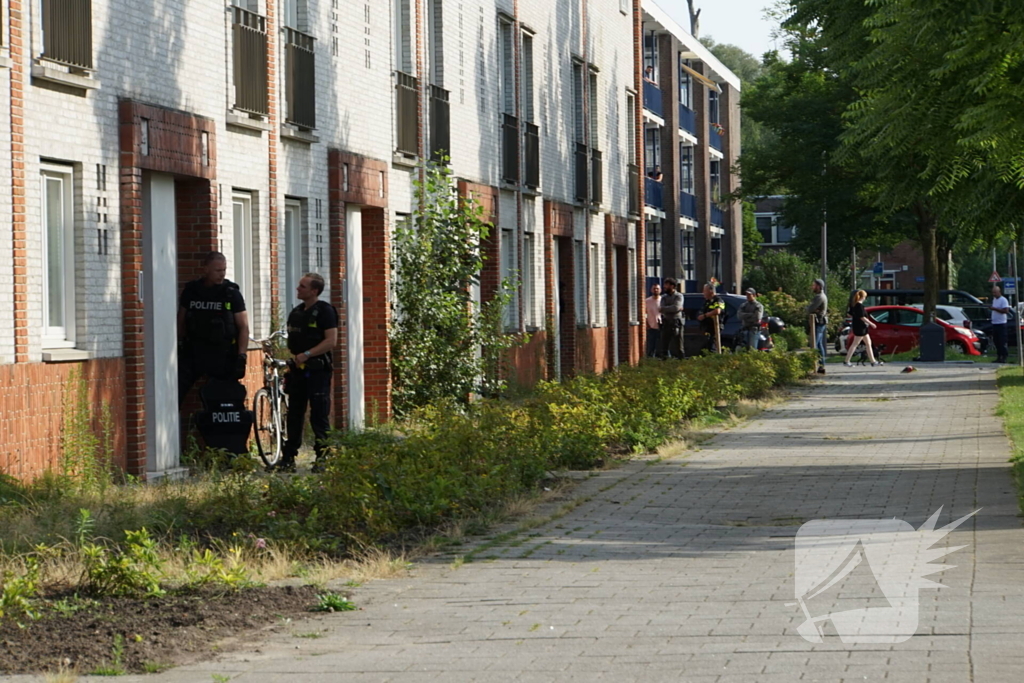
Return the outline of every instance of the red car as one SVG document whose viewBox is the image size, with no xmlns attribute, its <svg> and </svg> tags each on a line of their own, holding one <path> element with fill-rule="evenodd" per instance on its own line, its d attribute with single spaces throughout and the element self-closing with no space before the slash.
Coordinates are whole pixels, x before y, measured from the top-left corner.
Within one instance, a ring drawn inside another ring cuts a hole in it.
<svg viewBox="0 0 1024 683">
<path fill-rule="evenodd" d="M 917 308 L 905 306 L 876 306 L 866 308 L 866 312 L 877 322 L 877 328 L 869 330 L 873 346 L 884 345 L 886 354 L 905 352 L 918 347 L 920 330 L 925 321 L 923 311 Z M 981 355 L 981 342 L 971 329 L 951 324 L 939 318 L 934 321 L 944 328 L 947 348 L 968 355 Z M 852 344 L 853 338 L 852 332 L 847 340 L 847 345 Z"/>
</svg>

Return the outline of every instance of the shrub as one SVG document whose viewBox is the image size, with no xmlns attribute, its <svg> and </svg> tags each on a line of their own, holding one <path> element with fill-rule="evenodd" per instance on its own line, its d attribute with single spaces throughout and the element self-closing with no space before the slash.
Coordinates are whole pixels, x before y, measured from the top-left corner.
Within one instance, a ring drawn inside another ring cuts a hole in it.
<svg viewBox="0 0 1024 683">
<path fill-rule="evenodd" d="M 803 328 L 792 326 L 787 326 L 777 337 L 781 337 L 786 340 L 786 346 L 788 350 L 793 351 L 798 349 L 807 347 L 809 342 L 807 333 Z"/>
</svg>

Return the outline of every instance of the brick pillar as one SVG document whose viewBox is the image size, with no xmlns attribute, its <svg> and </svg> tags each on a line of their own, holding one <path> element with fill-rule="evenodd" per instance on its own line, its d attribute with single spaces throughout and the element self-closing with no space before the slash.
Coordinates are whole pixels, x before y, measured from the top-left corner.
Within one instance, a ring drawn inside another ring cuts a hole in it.
<svg viewBox="0 0 1024 683">
<path fill-rule="evenodd" d="M 390 320 L 390 307 L 388 297 L 390 274 L 390 238 L 384 209 L 367 207 L 362 210 L 362 235 L 364 284 L 364 342 L 365 354 L 364 365 L 366 408 L 368 419 L 387 420 L 391 415 L 391 360 L 389 336 Z"/>
<path fill-rule="evenodd" d="M 617 339 L 619 327 L 615 306 L 617 300 L 616 296 L 615 279 L 616 275 L 615 266 L 615 248 L 613 242 L 612 218 L 611 214 L 604 214 L 605 222 L 604 231 L 605 241 L 604 246 L 605 250 L 604 261 L 606 285 L 604 295 L 606 303 L 606 356 L 608 369 L 614 368 L 617 354 Z"/>
<path fill-rule="evenodd" d="M 722 184 L 722 195 L 727 196 L 740 186 L 740 177 L 735 171 L 741 151 L 740 141 L 741 119 L 739 101 L 741 93 L 729 85 L 724 83 L 720 104 L 720 112 L 724 114 L 725 132 L 723 139 Z M 743 263 L 743 238 L 742 203 L 734 201 L 723 207 L 724 218 L 723 257 L 723 289 L 739 294 L 742 289 Z"/>
<path fill-rule="evenodd" d="M 712 275 L 711 238 L 710 224 L 711 220 L 710 177 L 709 126 L 708 110 L 709 106 L 708 88 L 696 79 L 692 79 L 695 109 L 695 123 L 697 130 L 698 144 L 694 146 L 694 168 L 698 226 L 695 232 L 695 267 L 698 286 L 709 281 Z M 708 70 L 701 62 L 694 62 L 691 68 L 702 74 L 706 74 Z"/>
<path fill-rule="evenodd" d="M 636 227 L 636 271 L 635 276 L 639 277 L 638 295 L 640 299 L 638 306 L 643 321 L 643 301 L 646 296 L 646 225 L 644 180 L 645 176 L 645 151 L 643 105 L 643 19 L 642 0 L 633 0 L 632 6 L 633 16 L 633 59 L 634 63 L 633 86 L 636 92 L 634 121 L 636 122 L 635 140 L 636 162 L 640 177 L 638 183 L 638 199 L 639 215 Z M 639 343 L 641 351 L 646 348 L 646 324 L 640 324 Z"/>
<path fill-rule="evenodd" d="M 662 228 L 662 276 L 682 279 L 680 240 L 680 203 L 679 98 L 680 79 L 679 56 L 679 43 L 670 33 L 658 36 L 659 65 L 660 69 L 659 82 L 661 89 L 665 124 L 661 131 L 661 166 L 663 173 L 663 190 L 665 219 Z"/>
<path fill-rule="evenodd" d="M 23 16 L 24 4 L 22 0 L 9 0 L 10 57 L 11 61 L 10 88 L 11 164 L 13 272 L 15 362 L 27 362 L 29 358 L 27 252 L 26 209 L 25 201 L 24 140 L 24 121 L 23 117 L 25 76 L 24 71 L 24 25 Z"/>
<path fill-rule="evenodd" d="M 346 228 L 346 204 L 337 197 L 341 185 L 333 180 L 329 183 L 330 190 L 329 213 L 329 234 L 330 252 L 329 281 L 331 285 L 331 302 L 338 314 L 338 343 L 334 356 L 332 393 L 333 397 L 332 406 L 334 426 L 339 429 L 347 429 L 349 420 L 348 363 L 348 307 L 344 295 L 347 261 Z M 337 173 L 337 165 L 331 165 L 330 173 Z"/>
<path fill-rule="evenodd" d="M 122 316 L 125 369 L 125 394 L 126 410 L 125 425 L 127 454 L 126 467 L 129 474 L 144 474 L 146 468 L 145 374 L 144 341 L 144 314 L 139 288 L 139 275 L 143 267 L 142 233 L 142 171 L 134 164 L 134 154 L 121 151 L 120 198 L 122 273 Z M 125 133 L 124 123 L 122 119 L 122 141 Z"/>
<path fill-rule="evenodd" d="M 277 177 L 277 160 L 279 133 L 278 116 L 278 80 L 276 75 L 278 34 L 276 16 L 277 2 L 266 2 L 267 47 L 268 119 L 269 126 L 268 135 L 268 187 L 269 209 L 268 216 L 270 271 L 270 308 L 272 316 L 278 312 L 281 284 L 280 280 L 283 275 L 279 267 L 279 244 L 278 235 L 279 203 Z M 255 337 L 255 316 L 250 315 L 250 329 Z"/>
</svg>

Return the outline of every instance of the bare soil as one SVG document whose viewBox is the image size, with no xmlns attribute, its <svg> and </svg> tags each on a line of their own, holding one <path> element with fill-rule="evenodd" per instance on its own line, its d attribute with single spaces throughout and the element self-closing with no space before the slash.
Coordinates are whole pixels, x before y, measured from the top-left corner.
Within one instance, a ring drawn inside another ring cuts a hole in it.
<svg viewBox="0 0 1024 683">
<path fill-rule="evenodd" d="M 286 619 L 311 616 L 310 609 L 317 603 L 316 590 L 311 587 L 262 587 L 233 592 L 207 591 L 189 594 L 170 594 L 161 598 L 141 599 L 107 597 L 93 600 L 60 593 L 48 595 L 50 607 L 42 608 L 40 619 L 22 622 L 22 627 L 9 618 L 0 620 L 0 674 L 55 672 L 62 668 L 76 670 L 83 675 L 117 668 L 123 672 L 152 672 L 206 658 L 231 648 L 232 644 L 250 644 L 261 640 L 267 628 Z M 59 612 L 51 606 L 61 598 L 74 608 Z M 117 655 L 117 640 L 123 643 L 122 653 Z"/>
</svg>

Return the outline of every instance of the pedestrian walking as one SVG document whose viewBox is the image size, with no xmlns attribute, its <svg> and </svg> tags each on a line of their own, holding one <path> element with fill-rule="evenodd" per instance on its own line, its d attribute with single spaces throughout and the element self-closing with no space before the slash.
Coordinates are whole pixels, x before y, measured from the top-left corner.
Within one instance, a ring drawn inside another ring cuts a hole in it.
<svg viewBox="0 0 1024 683">
<path fill-rule="evenodd" d="M 750 350 L 758 350 L 762 319 L 764 314 L 764 306 L 756 298 L 756 290 L 749 288 L 745 291 L 746 301 L 738 308 L 738 316 L 742 329 L 742 340 L 745 347 Z"/>
<path fill-rule="evenodd" d="M 825 282 L 821 279 L 815 279 L 812 286 L 813 294 L 812 298 L 806 309 L 807 314 L 814 316 L 814 347 L 820 355 L 820 363 L 817 370 L 818 374 L 825 374 L 827 317 L 828 299 L 824 292 Z"/>
<path fill-rule="evenodd" d="M 658 353 L 662 317 L 660 312 L 661 288 L 657 283 L 651 286 L 651 296 L 645 299 L 646 319 L 646 332 L 647 336 L 646 347 L 646 357 L 656 357 Z"/>
<path fill-rule="evenodd" d="M 323 469 L 327 447 L 327 434 L 330 428 L 331 384 L 333 365 L 332 350 L 336 347 L 338 339 L 338 318 L 336 310 L 330 303 L 318 300 L 325 286 L 323 277 L 316 273 L 307 273 L 297 285 L 296 294 L 301 303 L 290 312 L 287 322 L 289 351 L 293 354 L 286 377 L 286 388 L 289 398 L 287 421 L 287 438 L 281 460 L 275 467 L 276 471 L 295 472 L 295 458 L 301 446 L 308 406 L 316 456 L 313 471 L 317 472 Z"/>
<path fill-rule="evenodd" d="M 850 360 L 862 340 L 865 345 L 867 356 L 872 366 L 883 365 L 883 361 L 875 359 L 868 330 L 876 328 L 876 323 L 867 313 L 863 304 L 867 294 L 864 290 L 858 290 L 851 295 L 848 313 L 851 319 L 851 325 L 854 338 L 848 348 L 844 362 L 844 366 L 852 366 Z"/>
<path fill-rule="evenodd" d="M 1010 305 L 1007 299 L 1003 296 L 999 286 L 992 286 L 992 299 L 990 319 L 992 326 L 992 332 L 993 340 L 997 350 L 997 357 L 994 362 L 999 363 L 1007 362 L 1008 353 L 1007 342 L 1007 324 Z"/>
<path fill-rule="evenodd" d="M 683 342 L 683 325 L 684 297 L 677 289 L 677 281 L 671 277 L 664 280 L 665 293 L 661 297 L 659 309 L 662 318 L 660 336 L 658 357 L 684 359 Z"/>
<path fill-rule="evenodd" d="M 191 387 L 203 376 L 221 380 L 237 380 L 243 378 L 246 370 L 249 329 L 245 303 L 238 285 L 226 279 L 227 260 L 222 253 L 214 251 L 207 254 L 203 261 L 203 277 L 186 283 L 180 296 L 177 318 L 178 350 L 178 390 L 180 407 Z"/>
<path fill-rule="evenodd" d="M 714 288 L 711 284 L 705 284 L 703 288 L 704 303 L 697 317 L 702 332 L 706 338 L 705 347 L 717 354 L 720 350 L 716 347 L 715 325 L 721 326 L 725 304 L 721 297 L 716 294 Z"/>
</svg>

